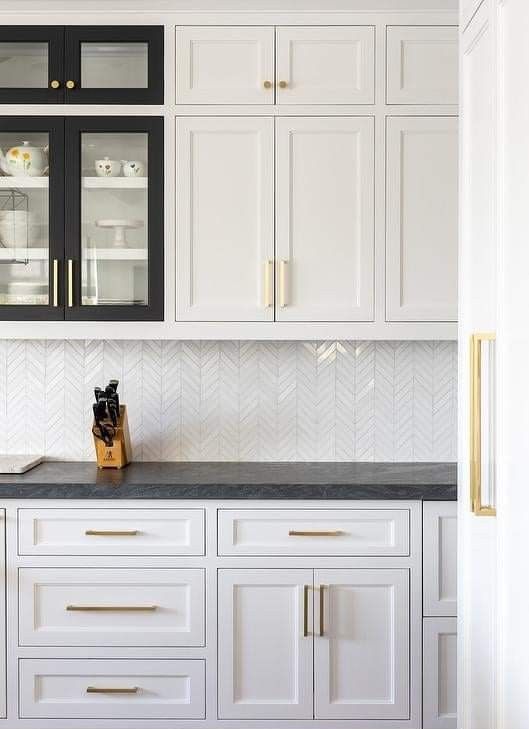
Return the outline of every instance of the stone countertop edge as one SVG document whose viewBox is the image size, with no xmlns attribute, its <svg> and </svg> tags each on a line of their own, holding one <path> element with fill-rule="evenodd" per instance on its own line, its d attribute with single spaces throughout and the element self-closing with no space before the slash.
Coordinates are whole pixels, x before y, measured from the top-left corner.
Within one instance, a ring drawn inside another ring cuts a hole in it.
<svg viewBox="0 0 529 729">
<path fill-rule="evenodd" d="M 155 462 L 133 463 L 121 470 L 99 469 L 93 462 L 58 462 L 48 461 L 21 475 L 0 474 L 0 499 L 90 499 L 265 500 L 352 500 L 359 499 L 382 500 L 457 500 L 457 464 L 445 463 L 290 462 Z"/>
</svg>

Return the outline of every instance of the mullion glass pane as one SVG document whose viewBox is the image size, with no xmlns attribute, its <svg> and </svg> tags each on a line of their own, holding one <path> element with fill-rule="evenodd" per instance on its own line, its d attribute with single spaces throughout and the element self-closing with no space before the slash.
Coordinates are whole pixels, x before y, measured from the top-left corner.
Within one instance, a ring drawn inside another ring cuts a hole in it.
<svg viewBox="0 0 529 729">
<path fill-rule="evenodd" d="M 0 46 L 0 88 L 48 88 L 48 42 L 9 42 L 1 41 Z"/>
<path fill-rule="evenodd" d="M 148 88 L 148 43 L 136 42 L 117 42 L 113 43 L 97 42 L 82 42 L 81 47 L 81 88 L 112 88 L 116 89 L 133 88 Z"/>
</svg>

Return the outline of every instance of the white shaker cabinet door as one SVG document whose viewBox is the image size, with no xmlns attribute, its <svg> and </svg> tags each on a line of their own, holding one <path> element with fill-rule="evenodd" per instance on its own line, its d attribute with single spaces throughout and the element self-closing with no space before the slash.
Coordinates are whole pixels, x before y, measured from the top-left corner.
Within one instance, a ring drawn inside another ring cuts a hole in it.
<svg viewBox="0 0 529 729">
<path fill-rule="evenodd" d="M 218 662 L 219 719 L 313 719 L 313 665 L 312 612 L 311 608 L 313 573 L 311 569 L 220 569 L 219 573 L 218 594 Z"/>
<path fill-rule="evenodd" d="M 250 117 L 177 118 L 177 319 L 196 321 L 273 321 L 273 277 L 272 262 L 274 254 L 273 189 L 273 119 Z"/>
<path fill-rule="evenodd" d="M 423 622 L 423 729 L 456 729 L 457 725 L 457 618 L 425 618 Z"/>
<path fill-rule="evenodd" d="M 456 117 L 389 117 L 387 121 L 387 135 L 386 294 L 387 316 L 388 321 L 455 321 L 457 317 L 458 194 L 458 123 Z"/>
<path fill-rule="evenodd" d="M 6 589 L 6 565 L 5 542 L 5 510 L 1 508 L 0 513 L 0 632 L 0 717 L 6 717 L 6 618 L 5 611 L 6 597 L 5 593 Z"/>
<path fill-rule="evenodd" d="M 285 117 L 276 119 L 276 241 L 277 259 L 276 282 L 276 319 L 280 321 L 371 321 L 373 317 L 374 279 L 374 152 L 373 119 L 369 117 L 344 117 L 290 118 Z"/>
<path fill-rule="evenodd" d="M 274 27 L 233 27 L 183 26 L 176 29 L 177 103 L 194 104 L 274 104 Z"/>
<path fill-rule="evenodd" d="M 277 27 L 276 34 L 276 97 L 278 103 L 292 104 L 374 104 L 374 57 L 375 37 L 374 28 L 370 26 L 360 26 L 294 27 Z"/>
<path fill-rule="evenodd" d="M 423 502 L 423 608 L 425 616 L 457 616 L 457 502 Z"/>
<path fill-rule="evenodd" d="M 315 719 L 379 720 L 408 719 L 410 707 L 409 598 L 409 571 L 405 569 L 332 569 L 315 571 L 315 706 Z"/>
</svg>

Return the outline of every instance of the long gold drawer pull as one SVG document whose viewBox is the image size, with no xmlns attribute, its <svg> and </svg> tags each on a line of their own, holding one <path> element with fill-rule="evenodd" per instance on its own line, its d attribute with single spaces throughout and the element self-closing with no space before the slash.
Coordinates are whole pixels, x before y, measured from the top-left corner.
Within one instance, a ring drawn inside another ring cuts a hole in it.
<svg viewBox="0 0 529 729">
<path fill-rule="evenodd" d="M 273 260 L 267 260 L 264 265 L 264 281 L 263 285 L 264 291 L 264 307 L 269 309 L 272 305 L 273 301 Z"/>
<path fill-rule="evenodd" d="M 118 687 L 114 688 L 108 687 L 100 687 L 88 686 L 86 689 L 86 693 L 99 694 L 134 694 L 138 692 L 139 688 L 135 687 L 120 688 Z"/>
<path fill-rule="evenodd" d="M 279 263 L 279 305 L 282 309 L 288 305 L 287 282 L 287 266 L 289 262 L 286 260 L 281 260 Z"/>
<path fill-rule="evenodd" d="M 139 534 L 139 530 L 101 530 L 89 529 L 85 531 L 85 535 L 90 536 L 135 536 Z"/>
<path fill-rule="evenodd" d="M 73 307 L 73 260 L 68 258 L 67 265 L 67 289 L 68 293 L 67 298 L 67 304 L 69 308 Z"/>
<path fill-rule="evenodd" d="M 309 634 L 308 629 L 308 603 L 309 585 L 304 585 L 303 588 L 303 637 L 308 637 Z"/>
<path fill-rule="evenodd" d="M 66 611 L 93 612 L 152 612 L 157 610 L 158 606 L 154 605 L 143 605 L 145 606 L 137 605 L 124 606 L 116 605 L 112 606 L 96 605 L 66 605 Z"/>
<path fill-rule="evenodd" d="M 325 632 L 324 623 L 324 593 L 325 585 L 320 585 L 319 588 L 319 633 L 320 637 L 323 637 Z"/>
<path fill-rule="evenodd" d="M 52 291 L 52 303 L 53 307 L 59 307 L 59 291 L 58 287 L 59 285 L 58 281 L 59 269 L 59 263 L 58 259 L 53 259 L 53 268 Z"/>
<path fill-rule="evenodd" d="M 327 537 L 337 537 L 343 535 L 344 532 L 340 530 L 324 531 L 307 531 L 289 530 L 288 535 L 291 536 L 304 536 Z"/>
</svg>

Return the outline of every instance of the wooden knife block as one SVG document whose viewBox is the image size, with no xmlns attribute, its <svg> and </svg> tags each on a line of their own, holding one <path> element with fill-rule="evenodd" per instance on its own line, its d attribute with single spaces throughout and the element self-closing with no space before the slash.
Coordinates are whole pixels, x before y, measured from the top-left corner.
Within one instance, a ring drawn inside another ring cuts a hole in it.
<svg viewBox="0 0 529 729">
<path fill-rule="evenodd" d="M 125 405 L 120 405 L 120 413 L 112 446 L 107 446 L 101 439 L 94 437 L 94 441 L 95 445 L 98 468 L 114 468 L 119 469 L 124 467 L 130 462 L 131 454 L 131 446 L 126 407 Z"/>
</svg>

